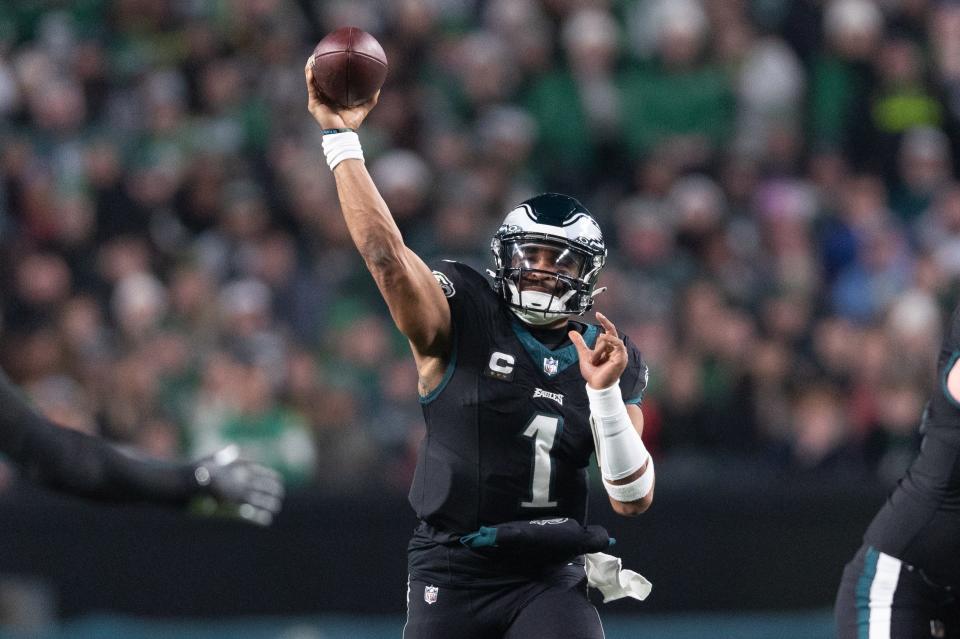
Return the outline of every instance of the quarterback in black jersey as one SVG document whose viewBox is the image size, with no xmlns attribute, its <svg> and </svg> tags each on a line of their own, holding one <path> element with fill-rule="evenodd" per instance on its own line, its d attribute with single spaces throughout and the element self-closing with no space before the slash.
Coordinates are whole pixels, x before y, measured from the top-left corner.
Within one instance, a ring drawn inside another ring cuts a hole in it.
<svg viewBox="0 0 960 639">
<path fill-rule="evenodd" d="M 572 197 L 549 193 L 525 201 L 507 215 L 491 243 L 495 266 L 492 282 L 466 265 L 443 261 L 429 267 L 408 248 L 366 168 L 356 131 L 378 98 L 352 109 L 328 105 L 315 89 L 310 63 L 305 69 L 310 111 L 322 128 L 325 157 L 335 177 L 341 208 L 351 236 L 377 284 L 400 331 L 408 338 L 419 373 L 419 393 L 426 424 L 409 499 L 420 521 L 409 547 L 408 615 L 404 639 L 445 637 L 476 638 L 602 638 L 599 615 L 587 598 L 583 550 L 598 550 L 588 544 L 557 544 L 563 524 L 585 525 L 587 497 L 587 465 L 595 451 L 613 510 L 629 517 L 646 511 L 653 497 L 654 468 L 641 439 L 643 416 L 640 406 L 648 374 L 639 350 L 598 312 L 599 327 L 574 320 L 591 309 L 606 250 L 600 228 L 587 210 Z M 509 543 L 487 543 L 499 525 L 529 542 L 525 548 L 508 548 Z"/>
<path fill-rule="evenodd" d="M 280 476 L 273 470 L 239 458 L 235 447 L 229 447 L 211 456 L 192 463 L 168 462 L 137 456 L 121 451 L 102 439 L 56 425 L 31 408 L 5 374 L 0 370 L 0 454 L 15 464 L 33 479 L 58 490 L 93 499 L 116 501 L 139 501 L 184 506 L 193 498 L 201 497 L 213 499 L 218 511 L 260 525 L 269 525 L 281 507 L 284 489 Z"/>
<path fill-rule="evenodd" d="M 954 312 L 942 344 L 937 363 L 937 385 L 924 411 L 920 427 L 923 437 L 919 454 L 867 529 L 862 546 L 845 568 L 837 597 L 835 610 L 839 637 L 843 639 L 960 639 L 960 454 L 960 309 L 959 305 Z"/>
</svg>

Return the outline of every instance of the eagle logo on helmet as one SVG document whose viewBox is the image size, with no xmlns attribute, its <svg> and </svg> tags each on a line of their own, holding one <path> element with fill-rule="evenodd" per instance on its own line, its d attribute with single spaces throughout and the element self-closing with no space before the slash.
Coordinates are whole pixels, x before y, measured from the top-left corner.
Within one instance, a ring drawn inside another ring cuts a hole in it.
<svg viewBox="0 0 960 639">
<path fill-rule="evenodd" d="M 592 307 L 594 296 L 604 289 L 596 289 L 597 278 L 604 264 L 607 252 L 599 225 L 587 209 L 575 198 L 555 193 L 544 193 L 521 203 L 508 214 L 490 242 L 495 264 L 494 286 L 514 313 L 523 321 L 532 325 L 548 325 L 566 317 L 582 315 Z"/>
</svg>

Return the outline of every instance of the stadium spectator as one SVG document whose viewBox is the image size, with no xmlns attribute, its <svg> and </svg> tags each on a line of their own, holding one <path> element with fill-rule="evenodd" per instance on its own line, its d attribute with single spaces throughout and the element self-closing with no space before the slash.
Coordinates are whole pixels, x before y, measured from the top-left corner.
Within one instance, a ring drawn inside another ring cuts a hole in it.
<svg viewBox="0 0 960 639">
<path fill-rule="evenodd" d="M 53 5 L 0 2 L 0 362 L 29 393 L 72 388 L 91 431 L 168 455 L 185 455 L 208 423 L 223 424 L 234 380 L 214 392 L 222 359 L 252 358 L 271 376 L 261 415 L 282 414 L 312 439 L 313 458 L 293 473 L 326 491 L 343 487 L 314 460 L 337 455 L 344 471 L 403 490 L 419 431 L 415 393 L 395 335 L 383 327 L 387 313 L 349 241 L 329 174 L 318 170 L 316 128 L 302 116 L 301 64 L 321 34 L 347 22 L 370 29 L 384 45 L 392 64 L 380 103 L 365 126 L 364 151 L 415 249 L 424 256 L 451 256 L 480 268 L 488 262 L 482 244 L 508 205 L 547 189 L 572 189 L 608 231 L 610 289 L 596 304 L 612 317 L 625 317 L 654 364 L 647 410 L 675 426 L 657 435 L 656 455 L 712 455 L 717 443 L 793 469 L 799 458 L 776 453 L 802 434 L 793 430 L 797 393 L 817 374 L 838 387 L 854 465 L 889 478 L 904 424 L 884 424 L 874 383 L 908 398 L 929 388 L 930 335 L 958 283 L 957 152 L 960 148 L 960 11 L 955 3 L 850 1 L 775 3 L 638 0 L 610 4 L 496 0 L 480 3 L 399 3 L 382 12 L 376 2 L 302 3 L 286 0 L 229 4 L 107 0 Z M 372 339 L 363 370 L 344 369 L 338 341 L 352 325 L 369 328 Z M 881 350 L 902 352 L 908 379 L 883 378 Z M 287 372 L 307 354 L 318 372 L 313 390 Z M 709 420 L 722 406 L 731 419 Z"/>
</svg>

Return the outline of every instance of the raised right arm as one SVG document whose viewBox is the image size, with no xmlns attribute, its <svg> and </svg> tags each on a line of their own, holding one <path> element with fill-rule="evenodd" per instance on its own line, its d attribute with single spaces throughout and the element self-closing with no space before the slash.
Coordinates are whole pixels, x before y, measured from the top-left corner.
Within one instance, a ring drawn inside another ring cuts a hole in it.
<svg viewBox="0 0 960 639">
<path fill-rule="evenodd" d="M 420 392 L 425 394 L 438 384 L 446 366 L 451 344 L 451 316 L 447 301 L 432 273 L 423 260 L 407 247 L 387 206 L 372 180 L 362 160 L 345 158 L 335 165 L 333 171 L 342 212 L 352 238 L 388 306 L 395 324 L 410 342 L 420 375 Z M 314 86 L 310 63 L 305 68 L 309 111 L 323 129 L 356 129 L 376 103 L 376 98 L 354 108 L 335 108 L 325 103 Z"/>
</svg>

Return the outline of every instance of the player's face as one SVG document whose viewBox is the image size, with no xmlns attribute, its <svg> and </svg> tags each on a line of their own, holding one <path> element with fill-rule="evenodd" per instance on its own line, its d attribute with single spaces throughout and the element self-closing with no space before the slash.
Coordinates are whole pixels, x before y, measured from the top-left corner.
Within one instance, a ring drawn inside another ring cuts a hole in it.
<svg viewBox="0 0 960 639">
<path fill-rule="evenodd" d="M 584 260 L 583 256 L 566 248 L 531 242 L 526 243 L 515 243 L 511 245 L 511 268 L 523 268 L 520 284 L 523 290 L 536 290 L 549 293 L 555 293 L 562 282 L 551 275 L 557 273 L 576 279 L 581 271 Z"/>
</svg>

